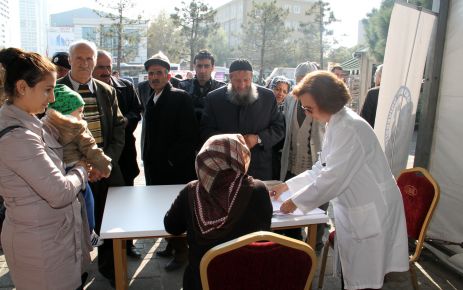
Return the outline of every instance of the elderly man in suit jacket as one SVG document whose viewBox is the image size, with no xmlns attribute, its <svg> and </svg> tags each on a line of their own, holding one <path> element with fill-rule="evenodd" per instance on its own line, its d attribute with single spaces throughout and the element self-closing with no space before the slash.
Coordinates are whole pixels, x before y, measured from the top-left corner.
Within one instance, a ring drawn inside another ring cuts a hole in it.
<svg viewBox="0 0 463 290">
<path fill-rule="evenodd" d="M 101 178 L 100 173 L 95 171 L 93 173 L 92 181 L 90 185 L 94 194 L 95 204 L 95 230 L 98 234 L 100 232 L 104 207 L 108 190 L 108 186 L 119 186 L 124 185 L 124 180 L 118 162 L 125 143 L 125 120 L 118 106 L 116 91 L 114 88 L 102 82 L 92 78 L 92 72 L 95 67 L 97 52 L 96 47 L 94 43 L 82 40 L 71 44 L 69 50 L 69 58 L 71 66 L 71 70 L 68 75 L 58 80 L 57 83 L 63 84 L 80 93 L 86 104 L 84 110 L 84 118 L 87 122 L 90 130 L 96 142 L 112 160 L 112 170 L 109 178 Z M 106 241 L 98 250 L 98 256 L 99 271 L 113 283 L 114 281 L 114 267 L 112 251 L 112 242 Z"/>
<path fill-rule="evenodd" d="M 136 91 L 133 85 L 130 81 L 112 76 L 112 57 L 109 52 L 102 50 L 98 50 L 96 65 L 93 71 L 93 77 L 115 88 L 119 107 L 126 121 L 125 134 L 125 144 L 120 156 L 118 163 L 124 179 L 124 185 L 129 186 L 134 186 L 134 180 L 140 171 L 138 166 L 134 132 L 141 118 L 141 104 Z M 132 257 L 137 258 L 141 258 L 141 253 L 134 245 L 132 240 L 127 240 L 127 254 Z"/>
</svg>

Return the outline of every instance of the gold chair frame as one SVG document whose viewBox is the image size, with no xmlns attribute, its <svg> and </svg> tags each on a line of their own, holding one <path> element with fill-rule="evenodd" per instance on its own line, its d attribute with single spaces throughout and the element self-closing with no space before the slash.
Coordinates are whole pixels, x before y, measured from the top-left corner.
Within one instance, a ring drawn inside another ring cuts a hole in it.
<svg viewBox="0 0 463 290">
<path fill-rule="evenodd" d="M 418 172 L 424 175 L 429 182 L 433 185 L 434 189 L 434 196 L 422 226 L 418 239 L 416 240 L 416 244 L 414 253 L 409 257 L 409 262 L 410 264 L 409 269 L 412 279 L 413 286 L 415 290 L 419 290 L 418 285 L 415 264 L 418 260 L 424 247 L 424 243 L 428 226 L 430 222 L 437 205 L 440 198 L 440 189 L 436 181 L 431 175 L 428 170 L 420 167 L 413 167 L 415 168 L 406 169 L 400 172 L 399 179 L 402 174 L 412 172 Z"/>
<path fill-rule="evenodd" d="M 259 231 L 257 232 L 251 233 L 216 246 L 207 251 L 200 263 L 200 274 L 203 290 L 209 290 L 210 288 L 207 276 L 207 272 L 209 264 L 216 256 L 229 252 L 254 242 L 263 241 L 269 241 L 307 253 L 310 257 L 312 261 L 312 266 L 305 285 L 304 290 L 309 290 L 314 276 L 317 264 L 317 258 L 313 249 L 306 243 L 271 232 L 263 231 Z"/>
</svg>

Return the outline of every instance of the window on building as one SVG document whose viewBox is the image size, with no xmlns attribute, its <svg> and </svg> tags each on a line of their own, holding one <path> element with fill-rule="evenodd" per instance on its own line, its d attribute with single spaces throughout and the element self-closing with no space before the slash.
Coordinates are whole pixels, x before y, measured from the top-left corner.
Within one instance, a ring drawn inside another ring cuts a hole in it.
<svg viewBox="0 0 463 290">
<path fill-rule="evenodd" d="M 96 28 L 94 27 L 82 27 L 82 38 L 87 40 L 89 41 L 96 42 Z"/>
<path fill-rule="evenodd" d="M 296 14 L 300 14 L 301 10 L 299 5 L 294 5 L 293 8 L 293 13 Z"/>
</svg>

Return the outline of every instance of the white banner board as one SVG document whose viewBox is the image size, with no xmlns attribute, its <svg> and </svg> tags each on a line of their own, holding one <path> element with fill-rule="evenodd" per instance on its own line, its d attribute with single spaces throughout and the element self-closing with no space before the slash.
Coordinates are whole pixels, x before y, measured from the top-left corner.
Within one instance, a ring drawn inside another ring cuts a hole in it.
<svg viewBox="0 0 463 290">
<path fill-rule="evenodd" d="M 409 6 L 395 3 L 390 22 L 384 60 L 383 70 L 374 130 L 386 155 L 393 174 L 397 176 L 400 171 L 406 168 L 410 144 L 413 132 L 417 105 L 421 87 L 426 57 L 434 23 L 436 18 L 433 14 L 417 10 Z"/>
</svg>

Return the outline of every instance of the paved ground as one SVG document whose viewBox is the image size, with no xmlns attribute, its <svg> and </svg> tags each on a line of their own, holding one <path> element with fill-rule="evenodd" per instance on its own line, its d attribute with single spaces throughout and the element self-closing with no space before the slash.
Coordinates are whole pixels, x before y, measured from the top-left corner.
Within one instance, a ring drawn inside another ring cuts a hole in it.
<svg viewBox="0 0 463 290">
<path fill-rule="evenodd" d="M 163 266 L 167 263 L 168 259 L 157 258 L 154 254 L 158 247 L 163 250 L 165 243 L 163 240 L 148 239 L 136 241 L 136 246 L 143 252 L 143 258 L 139 260 L 128 258 L 128 271 L 131 278 L 129 289 L 148 290 L 152 289 L 161 290 L 176 290 L 181 289 L 183 271 L 181 270 L 170 273 L 164 271 Z M 448 290 L 463 289 L 463 277 L 460 276 L 449 270 L 443 265 L 429 252 L 425 250 L 418 265 L 418 278 L 420 285 L 420 290 L 432 290 L 439 289 Z M 87 283 L 85 289 L 90 290 L 100 290 L 113 289 L 105 278 L 102 277 L 97 271 L 97 262 L 94 260 L 89 270 L 90 275 Z M 0 290 L 15 289 L 11 281 L 6 263 L 2 252 L 0 252 Z M 325 279 L 325 284 L 324 289 L 329 289 L 340 290 L 340 280 L 331 276 L 331 257 L 332 251 L 330 251 Z M 314 280 L 314 290 L 317 285 L 318 277 L 318 272 Z M 91 254 L 95 260 L 96 251 Z"/>
</svg>

